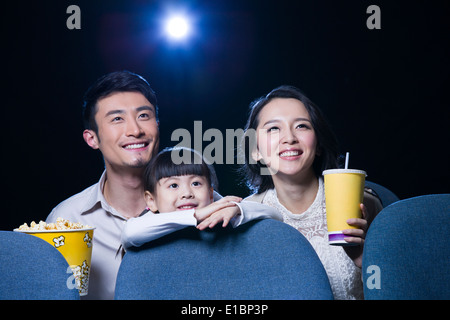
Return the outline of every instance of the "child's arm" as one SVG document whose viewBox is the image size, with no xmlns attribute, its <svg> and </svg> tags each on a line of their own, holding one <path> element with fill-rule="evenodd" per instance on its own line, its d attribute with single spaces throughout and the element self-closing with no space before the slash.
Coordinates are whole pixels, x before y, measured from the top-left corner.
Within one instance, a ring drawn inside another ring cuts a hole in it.
<svg viewBox="0 0 450 320">
<path fill-rule="evenodd" d="M 219 210 L 212 214 L 198 225 L 197 228 L 201 230 L 208 228 L 212 228 L 219 222 L 223 221 L 222 227 L 226 227 L 229 221 L 233 227 L 236 227 L 256 219 L 265 219 L 269 218 L 283 221 L 283 218 L 280 212 L 274 208 L 252 201 L 244 201 L 240 202 L 235 202 L 236 206 L 234 207 L 227 207 Z"/>
<path fill-rule="evenodd" d="M 132 246 L 139 247 L 145 243 L 159 238 L 171 233 L 190 226 L 195 226 L 215 212 L 226 207 L 235 206 L 235 203 L 230 201 L 234 201 L 241 200 L 237 197 L 226 197 L 203 208 L 155 214 L 151 212 L 139 217 L 129 219 L 122 231 L 121 241 L 124 248 L 126 249 Z"/>
<path fill-rule="evenodd" d="M 273 219 L 283 221 L 283 217 L 281 213 L 276 209 L 272 207 L 257 202 L 251 201 L 245 201 L 245 200 L 238 204 L 240 208 L 242 214 L 236 217 L 231 222 L 234 228 L 241 225 L 253 220 L 258 219 Z"/>
<path fill-rule="evenodd" d="M 197 221 L 194 215 L 195 210 L 193 208 L 189 210 L 155 214 L 150 212 L 140 217 L 128 219 L 122 232 L 121 241 L 125 249 L 126 249 L 132 246 L 139 247 L 145 243 L 159 238 L 173 232 L 189 226 L 197 226 Z"/>
</svg>

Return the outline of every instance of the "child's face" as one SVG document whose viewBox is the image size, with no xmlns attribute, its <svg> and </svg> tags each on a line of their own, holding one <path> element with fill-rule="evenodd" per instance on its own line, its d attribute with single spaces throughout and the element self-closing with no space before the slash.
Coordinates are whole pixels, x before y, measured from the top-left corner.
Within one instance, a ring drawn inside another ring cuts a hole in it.
<svg viewBox="0 0 450 320">
<path fill-rule="evenodd" d="M 213 202 L 213 189 L 209 184 L 206 178 L 202 176 L 192 175 L 184 175 L 182 176 L 174 176 L 160 179 L 157 184 L 154 195 L 147 191 L 145 193 L 145 199 L 148 207 L 154 212 L 159 211 L 160 213 L 177 211 L 182 210 L 186 210 L 194 208 L 202 208 Z"/>
</svg>

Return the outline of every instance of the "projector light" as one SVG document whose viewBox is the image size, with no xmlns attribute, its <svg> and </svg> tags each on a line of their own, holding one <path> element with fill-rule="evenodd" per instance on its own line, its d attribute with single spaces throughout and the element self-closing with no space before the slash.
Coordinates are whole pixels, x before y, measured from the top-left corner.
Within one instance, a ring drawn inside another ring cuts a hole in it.
<svg viewBox="0 0 450 320">
<path fill-rule="evenodd" d="M 184 17 L 180 16 L 176 16 L 169 18 L 166 23 L 166 27 L 165 29 L 168 35 L 172 38 L 178 40 L 182 39 L 187 37 L 190 29 L 188 20 Z"/>
</svg>

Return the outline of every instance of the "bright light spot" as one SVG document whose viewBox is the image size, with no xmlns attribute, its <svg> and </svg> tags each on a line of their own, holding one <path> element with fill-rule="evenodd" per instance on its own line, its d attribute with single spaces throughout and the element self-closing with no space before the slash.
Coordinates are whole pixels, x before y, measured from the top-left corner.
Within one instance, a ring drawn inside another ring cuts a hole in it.
<svg viewBox="0 0 450 320">
<path fill-rule="evenodd" d="M 172 17 L 167 20 L 165 29 L 168 34 L 171 38 L 179 40 L 185 38 L 189 33 L 190 29 L 189 22 L 186 17 L 180 16 L 175 16 L 173 17 Z"/>
</svg>

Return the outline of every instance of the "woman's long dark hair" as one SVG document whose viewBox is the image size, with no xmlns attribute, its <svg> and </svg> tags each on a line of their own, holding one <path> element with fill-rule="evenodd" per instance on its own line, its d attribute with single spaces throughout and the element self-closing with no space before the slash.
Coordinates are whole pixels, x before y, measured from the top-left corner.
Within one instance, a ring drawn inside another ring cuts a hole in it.
<svg viewBox="0 0 450 320">
<path fill-rule="evenodd" d="M 312 126 L 316 134 L 318 155 L 316 155 L 313 165 L 314 171 L 317 177 L 321 176 L 324 169 L 338 168 L 338 145 L 336 137 L 321 110 L 307 97 L 297 88 L 293 86 L 283 85 L 273 90 L 268 94 L 256 100 L 250 104 L 250 114 L 245 129 L 246 134 L 250 128 L 256 130 L 259 123 L 259 114 L 264 107 L 271 101 L 276 98 L 292 98 L 301 101 L 304 105 L 310 116 Z M 245 134 L 241 146 L 241 150 L 244 154 L 245 163 L 241 168 L 241 173 L 245 176 L 247 186 L 252 192 L 261 193 L 274 187 L 273 181 L 271 175 L 261 175 L 261 169 L 267 166 L 259 161 L 255 162 L 251 157 L 252 152 L 251 147 Z"/>
</svg>

